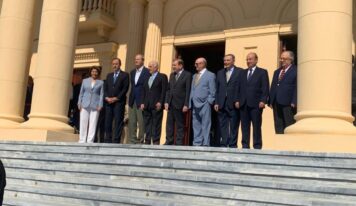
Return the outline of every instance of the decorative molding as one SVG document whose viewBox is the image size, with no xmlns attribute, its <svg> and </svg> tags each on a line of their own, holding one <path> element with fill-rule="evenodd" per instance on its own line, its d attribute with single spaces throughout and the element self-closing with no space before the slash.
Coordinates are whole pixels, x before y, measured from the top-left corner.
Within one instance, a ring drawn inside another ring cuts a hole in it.
<svg viewBox="0 0 356 206">
<path fill-rule="evenodd" d="M 201 33 L 215 31 L 223 30 L 225 27 L 225 22 L 224 18 L 220 12 L 215 8 L 208 6 L 200 6 L 202 7 L 197 7 L 192 9 L 186 13 L 184 15 L 180 20 L 177 25 L 175 33 L 177 35 L 181 35 L 193 33 L 197 33 L 195 32 Z"/>
</svg>

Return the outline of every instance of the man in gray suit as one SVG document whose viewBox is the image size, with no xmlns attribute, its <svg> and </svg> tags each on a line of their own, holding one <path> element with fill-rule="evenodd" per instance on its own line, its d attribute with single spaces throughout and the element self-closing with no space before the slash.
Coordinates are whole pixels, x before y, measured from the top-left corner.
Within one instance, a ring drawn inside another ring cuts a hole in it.
<svg viewBox="0 0 356 206">
<path fill-rule="evenodd" d="M 216 78 L 214 74 L 206 69 L 207 63 L 206 59 L 202 58 L 198 58 L 195 63 L 195 65 L 197 72 L 193 77 L 193 82 L 192 82 L 190 98 L 189 105 L 193 112 L 193 131 L 194 135 L 193 144 L 195 146 L 209 146 L 210 142 L 210 138 L 211 116 L 211 106 L 214 104 L 216 88 L 215 81 Z"/>
</svg>

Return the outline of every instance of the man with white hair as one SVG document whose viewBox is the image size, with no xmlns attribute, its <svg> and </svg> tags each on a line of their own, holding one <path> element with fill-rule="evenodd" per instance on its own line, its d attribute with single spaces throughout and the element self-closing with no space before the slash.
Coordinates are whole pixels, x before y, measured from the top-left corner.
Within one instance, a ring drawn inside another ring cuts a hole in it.
<svg viewBox="0 0 356 206">
<path fill-rule="evenodd" d="M 276 70 L 274 74 L 271 86 L 269 104 L 273 109 L 275 130 L 276 134 L 283 134 L 285 128 L 295 123 L 294 115 L 296 114 L 297 98 L 297 68 L 294 64 L 294 53 L 291 51 L 284 51 L 281 55 L 280 62 L 281 60 L 281 67 Z"/>
<path fill-rule="evenodd" d="M 148 66 L 149 74 L 150 72 L 150 77 L 146 81 L 143 88 L 142 97 L 143 102 L 140 107 L 143 112 L 143 116 L 145 128 L 145 144 L 151 144 L 151 140 L 155 145 L 160 145 L 161 129 L 163 113 L 163 109 L 165 100 L 166 91 L 168 83 L 168 79 L 166 75 L 159 72 L 159 65 L 157 61 L 151 61 Z"/>
<path fill-rule="evenodd" d="M 195 63 L 195 65 L 197 72 L 193 77 L 193 80 L 191 88 L 190 101 L 190 107 L 193 111 L 193 137 L 194 135 L 193 144 L 195 146 L 209 146 L 210 144 L 211 113 L 211 107 L 215 100 L 216 87 L 215 80 L 216 79 L 215 74 L 211 72 L 206 69 L 207 63 L 206 58 L 198 58 Z"/>
</svg>

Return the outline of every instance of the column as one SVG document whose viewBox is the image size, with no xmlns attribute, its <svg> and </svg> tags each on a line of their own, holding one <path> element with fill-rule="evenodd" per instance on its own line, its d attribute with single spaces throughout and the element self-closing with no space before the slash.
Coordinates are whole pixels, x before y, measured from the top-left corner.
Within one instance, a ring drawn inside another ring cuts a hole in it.
<svg viewBox="0 0 356 206">
<path fill-rule="evenodd" d="M 141 53 L 142 51 L 142 43 L 143 39 L 142 36 L 143 32 L 144 14 L 144 7 L 146 3 L 146 0 L 129 0 L 130 7 L 129 20 L 129 36 L 127 52 L 126 63 L 126 68 L 129 72 L 134 66 L 134 59 L 135 55 Z"/>
<path fill-rule="evenodd" d="M 351 59 L 352 45 L 352 0 L 331 0 L 327 1 L 319 0 L 299 0 L 298 23 L 298 98 L 298 112 L 296 116 L 297 123 L 285 129 L 287 134 L 315 134 L 320 135 L 324 134 L 337 135 L 356 135 L 356 130 L 351 123 L 354 119 L 351 115 L 351 73 L 352 63 Z"/>
<path fill-rule="evenodd" d="M 80 0 L 44 0 L 43 5 L 39 42 L 38 55 L 38 62 L 36 71 L 34 77 L 34 89 L 31 112 L 29 121 L 21 125 L 22 128 L 40 129 L 67 132 L 73 132 L 73 129 L 67 124 L 68 120 L 67 116 L 69 101 L 69 92 L 71 88 L 71 81 L 74 59 L 74 51 L 76 43 L 79 16 Z"/>
<path fill-rule="evenodd" d="M 0 95 L 0 100 L 1 104 L 0 109 L 0 128 L 15 128 L 19 126 L 19 123 L 23 121 L 23 115 L 29 69 L 30 54 L 32 43 L 34 14 L 36 5 L 36 0 L 3 0 L 2 4 L 0 20 Z"/>
<path fill-rule="evenodd" d="M 147 65 L 151 60 L 156 60 L 160 62 L 161 39 L 162 31 L 161 32 L 162 26 L 163 8 L 165 0 L 148 0 L 148 25 L 146 37 L 145 50 L 145 61 Z"/>
</svg>

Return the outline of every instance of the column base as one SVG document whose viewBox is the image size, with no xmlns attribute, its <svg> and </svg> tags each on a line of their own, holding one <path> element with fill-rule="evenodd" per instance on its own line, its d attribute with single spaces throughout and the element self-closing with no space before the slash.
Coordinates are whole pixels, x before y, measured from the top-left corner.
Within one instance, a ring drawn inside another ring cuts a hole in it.
<svg viewBox="0 0 356 206">
<path fill-rule="evenodd" d="M 23 141 L 30 141 L 51 142 L 78 142 L 79 138 L 78 134 L 74 134 L 62 132 L 48 130 L 34 129 L 0 129 L 0 140 Z"/>
<path fill-rule="evenodd" d="M 288 134 L 300 134 L 331 135 L 351 135 L 356 138 L 356 128 L 352 123 L 342 119 L 330 118 L 306 118 L 298 121 L 293 125 L 285 129 L 285 133 Z"/>
<path fill-rule="evenodd" d="M 48 130 L 61 132 L 68 133 L 74 133 L 74 128 L 73 128 L 67 124 L 66 124 L 62 122 L 50 119 L 40 118 L 31 118 L 26 122 L 22 123 L 20 126 L 21 129 L 35 129 Z"/>
<path fill-rule="evenodd" d="M 19 128 L 20 124 L 19 122 L 9 120 L 5 119 L 0 119 L 0 128 L 7 129 L 14 129 Z"/>
<path fill-rule="evenodd" d="M 282 135 L 274 135 L 271 137 L 267 137 L 263 141 L 264 146 L 263 147 L 264 150 L 273 150 L 292 151 L 315 152 L 338 153 L 356 153 L 356 136 L 348 135 L 336 135 L 314 134 L 284 134 Z"/>
</svg>

